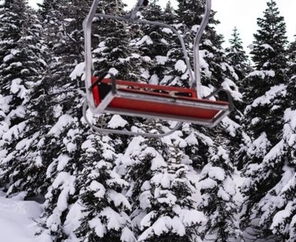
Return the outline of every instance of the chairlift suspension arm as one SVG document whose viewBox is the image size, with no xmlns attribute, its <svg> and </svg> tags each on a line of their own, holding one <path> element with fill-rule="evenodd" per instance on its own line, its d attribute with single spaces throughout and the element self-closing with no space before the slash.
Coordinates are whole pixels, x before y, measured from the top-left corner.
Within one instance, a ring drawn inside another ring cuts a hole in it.
<svg viewBox="0 0 296 242">
<path fill-rule="evenodd" d="M 202 98 L 201 85 L 201 78 L 200 63 L 199 46 L 201 39 L 203 33 L 208 23 L 210 17 L 211 7 L 211 0 L 206 0 L 205 12 L 200 26 L 198 30 L 195 38 L 193 52 L 194 72 L 194 78 L 196 82 L 192 82 L 192 88 L 196 89 L 198 98 Z"/>
</svg>

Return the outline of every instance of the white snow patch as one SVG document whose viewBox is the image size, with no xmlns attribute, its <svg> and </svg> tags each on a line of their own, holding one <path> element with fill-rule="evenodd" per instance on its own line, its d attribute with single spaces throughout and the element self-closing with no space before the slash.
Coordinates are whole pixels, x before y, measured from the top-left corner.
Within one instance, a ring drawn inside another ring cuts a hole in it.
<svg viewBox="0 0 296 242">
<path fill-rule="evenodd" d="M 17 94 L 18 92 L 18 95 L 17 96 L 23 99 L 25 99 L 26 95 L 28 90 L 24 87 L 25 86 L 20 83 L 22 83 L 22 79 L 18 78 L 14 79 L 13 79 L 11 83 L 10 90 L 13 94 Z"/>
<path fill-rule="evenodd" d="M 183 72 L 181 73 L 185 73 L 185 72 L 187 68 L 187 67 L 184 61 L 182 60 L 178 60 L 175 65 L 175 69 L 178 71 Z"/>
<path fill-rule="evenodd" d="M 115 75 L 113 76 L 117 76 L 119 72 L 116 68 L 113 67 L 109 69 L 109 73 Z M 107 77 L 108 77 L 108 76 L 107 75 Z"/>
<path fill-rule="evenodd" d="M 272 103 L 272 99 L 273 101 L 277 96 L 281 96 L 282 97 L 286 96 L 287 91 L 286 88 L 287 88 L 286 85 L 282 84 L 280 85 L 274 86 L 270 88 L 270 90 L 265 93 L 266 94 L 254 100 L 253 104 L 252 102 L 252 107 L 254 107 L 266 105 Z M 249 109 L 250 108 L 246 109 L 249 110 Z"/>
<path fill-rule="evenodd" d="M 51 240 L 50 236 L 43 235 L 39 236 L 35 236 L 38 231 L 38 226 L 35 221 L 38 221 L 43 211 L 42 207 L 43 206 L 35 202 L 29 201 L 23 201 L 18 199 L 10 198 L 4 198 L 5 194 L 0 191 L 0 240 L 4 242 L 50 242 Z"/>
<path fill-rule="evenodd" d="M 84 75 L 85 65 L 84 61 L 83 63 L 78 63 L 80 64 L 76 65 L 74 69 L 70 75 L 71 80 L 75 80 L 78 77 L 80 77 Z"/>
<path fill-rule="evenodd" d="M 272 47 L 268 44 L 262 44 L 261 46 L 266 49 L 270 49 L 270 50 L 274 51 L 273 47 Z"/>
<path fill-rule="evenodd" d="M 144 43 L 148 45 L 152 45 L 153 43 L 152 39 L 148 36 L 146 36 L 148 35 L 144 36 L 141 40 L 136 43 L 137 46 L 143 45 Z"/>
<path fill-rule="evenodd" d="M 247 78 L 255 76 L 256 77 L 261 77 L 259 78 L 264 79 L 266 77 L 273 77 L 275 76 L 275 72 L 272 70 L 258 70 L 251 72 L 247 77 Z"/>
<path fill-rule="evenodd" d="M 208 172 L 209 177 L 213 179 L 223 181 L 225 178 L 225 172 L 222 168 L 218 167 L 211 167 Z"/>
<path fill-rule="evenodd" d="M 9 54 L 3 58 L 3 62 L 7 62 L 12 59 L 13 59 L 14 55 L 10 54 Z"/>
<path fill-rule="evenodd" d="M 113 115 L 113 116 L 109 122 L 108 123 L 108 128 L 110 128 L 114 129 L 126 126 L 128 123 L 127 121 L 123 119 L 120 115 Z"/>
<path fill-rule="evenodd" d="M 155 57 L 156 59 L 157 64 L 159 64 L 164 65 L 168 60 L 169 59 L 165 56 L 161 56 L 159 55 Z"/>
<path fill-rule="evenodd" d="M 163 28 L 162 31 L 163 32 L 167 34 L 168 34 L 172 35 L 173 33 L 173 31 L 169 28 Z"/>
<path fill-rule="evenodd" d="M 56 136 L 60 135 L 63 130 L 66 126 L 71 124 L 73 121 L 73 117 L 67 114 L 65 114 L 61 116 L 58 121 L 51 129 L 49 132 L 49 134 L 58 135 Z"/>
<path fill-rule="evenodd" d="M 57 169 L 58 171 L 62 171 L 68 163 L 71 158 L 67 155 L 63 154 L 62 154 L 56 159 L 58 160 L 58 164 Z"/>
<path fill-rule="evenodd" d="M 96 181 L 92 181 L 90 185 L 89 184 L 89 189 L 95 192 L 94 196 L 99 198 L 103 198 L 105 196 L 106 190 L 104 186 L 100 183 Z"/>
<path fill-rule="evenodd" d="M 95 218 L 93 219 L 88 222 L 90 227 L 90 228 L 95 230 L 97 236 L 101 238 L 102 238 L 107 231 L 104 225 L 102 224 L 101 219 L 97 218 Z"/>
<path fill-rule="evenodd" d="M 166 216 L 159 218 L 152 226 L 147 229 L 139 236 L 138 241 L 144 241 L 151 237 L 154 234 L 160 236 L 158 235 L 164 234 L 170 232 L 178 235 L 179 236 L 183 236 L 186 234 L 186 230 L 184 225 L 181 220 L 177 217 L 176 216 L 172 218 L 167 216 Z"/>
</svg>

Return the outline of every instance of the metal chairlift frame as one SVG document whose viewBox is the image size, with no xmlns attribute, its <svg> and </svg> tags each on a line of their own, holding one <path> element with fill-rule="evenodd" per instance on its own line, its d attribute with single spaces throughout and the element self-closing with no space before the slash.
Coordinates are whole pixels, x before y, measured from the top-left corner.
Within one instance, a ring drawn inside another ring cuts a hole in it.
<svg viewBox="0 0 296 242">
<path fill-rule="evenodd" d="M 203 100 L 201 92 L 201 77 L 199 59 L 199 44 L 203 33 L 210 17 L 211 5 L 211 0 L 206 0 L 205 12 L 200 26 L 197 32 L 194 43 L 193 52 L 194 57 L 193 60 L 194 71 L 192 71 L 188 55 L 183 38 L 179 32 L 174 27 L 164 23 L 156 21 L 151 21 L 138 18 L 137 13 L 142 6 L 144 0 L 138 0 L 137 4 L 127 16 L 119 16 L 100 13 L 96 13 L 97 7 L 100 1 L 101 0 L 94 0 L 88 14 L 83 23 L 85 43 L 85 75 L 86 97 L 83 108 L 84 117 L 87 123 L 96 131 L 104 133 L 113 133 L 125 135 L 140 135 L 148 137 L 154 137 L 159 138 L 171 134 L 180 128 L 183 122 L 193 122 L 210 127 L 214 126 L 230 113 L 231 109 L 230 104 L 220 105 L 222 104 L 208 103 L 203 103 L 193 104 L 184 100 L 173 100 L 174 104 L 179 105 L 191 105 L 203 108 L 214 109 L 220 110 L 219 114 L 210 122 L 206 120 L 190 120 L 190 118 L 184 120 L 177 117 L 167 117 L 160 115 L 151 114 L 139 115 L 139 113 L 124 112 L 120 112 L 120 110 L 107 110 L 108 113 L 118 113 L 130 116 L 159 118 L 162 119 L 179 121 L 170 131 L 158 134 L 150 133 L 142 133 L 106 128 L 101 128 L 92 124 L 88 119 L 86 114 L 88 106 L 93 113 L 101 114 L 105 112 L 105 110 L 114 97 L 130 98 L 132 100 L 148 100 L 155 101 L 155 97 L 148 96 L 140 93 L 123 92 L 116 87 L 116 81 L 109 72 L 112 78 L 111 84 L 112 89 L 102 101 L 99 106 L 96 106 L 94 102 L 94 98 L 92 90 L 93 86 L 92 79 L 92 63 L 91 30 L 93 19 L 96 17 L 134 23 L 143 24 L 155 25 L 160 27 L 169 28 L 179 39 L 184 57 L 185 63 L 187 67 L 190 79 L 190 84 L 191 88 L 196 90 L 197 99 Z M 168 102 L 168 100 L 161 97 L 156 97 L 157 101 L 162 102 Z M 230 95 L 227 93 L 229 99 L 231 100 Z M 209 95 L 207 98 L 213 95 Z"/>
</svg>

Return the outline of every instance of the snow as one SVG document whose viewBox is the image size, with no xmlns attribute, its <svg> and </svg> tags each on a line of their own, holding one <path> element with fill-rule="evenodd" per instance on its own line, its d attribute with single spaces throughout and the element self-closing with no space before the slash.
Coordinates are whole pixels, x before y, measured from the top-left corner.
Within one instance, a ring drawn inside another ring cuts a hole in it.
<svg viewBox="0 0 296 242">
<path fill-rule="evenodd" d="M 168 60 L 169 59 L 165 56 L 159 56 L 159 55 L 155 57 L 158 64 L 164 65 Z"/>
<path fill-rule="evenodd" d="M 169 28 L 163 28 L 162 31 L 163 32 L 167 34 L 172 35 L 173 33 L 173 31 Z"/>
<path fill-rule="evenodd" d="M 252 143 L 247 152 L 251 155 L 255 155 L 259 157 L 263 154 L 266 154 L 266 150 L 267 152 L 269 145 L 270 147 L 270 143 L 265 132 L 263 132 L 255 141 L 254 139 L 253 145 Z"/>
<path fill-rule="evenodd" d="M 85 64 L 84 62 L 82 63 L 78 63 L 80 64 L 76 65 L 74 69 L 70 75 L 71 80 L 75 80 L 78 77 L 80 77 L 84 75 L 85 68 Z"/>
<path fill-rule="evenodd" d="M 283 97 L 285 96 L 287 92 L 286 87 L 287 89 L 286 85 L 282 84 L 280 85 L 274 86 L 270 88 L 270 90 L 265 93 L 266 94 L 254 100 L 252 104 L 252 107 L 254 107 L 266 105 L 272 103 L 272 99 L 273 100 L 278 96 Z M 246 109 L 249 110 L 249 107 Z"/>
<path fill-rule="evenodd" d="M 93 219 L 88 222 L 90 227 L 90 228 L 95 230 L 97 236 L 99 237 L 103 237 L 107 230 L 106 229 L 103 225 L 100 219 L 99 218 L 95 218 Z"/>
<path fill-rule="evenodd" d="M 58 135 L 56 136 L 60 135 L 63 130 L 66 126 L 71 124 L 73 121 L 73 120 L 72 116 L 71 116 L 67 114 L 63 115 L 59 118 L 59 119 L 57 123 L 53 126 L 49 132 L 49 134 Z"/>
<path fill-rule="evenodd" d="M 178 60 L 175 65 L 175 69 L 178 71 L 182 72 L 183 73 L 186 71 L 187 67 L 184 61 L 182 60 Z"/>
<path fill-rule="evenodd" d="M 146 191 L 142 193 L 141 194 L 139 198 L 140 206 L 143 209 L 151 208 L 151 205 L 150 198 L 152 198 L 152 195 L 150 191 Z"/>
<path fill-rule="evenodd" d="M 0 238 L 1 242 L 51 242 L 50 237 L 43 234 L 39 236 L 35 236 L 39 229 L 36 223 L 39 219 L 43 211 L 42 205 L 32 201 L 23 201 L 21 196 L 16 197 L 12 198 L 5 198 L 5 194 L 0 191 Z"/>
<path fill-rule="evenodd" d="M 232 98 L 237 101 L 241 101 L 243 97 L 241 93 L 239 92 L 238 88 L 234 82 L 228 78 L 225 78 L 222 84 L 220 85 L 222 86 L 224 90 L 226 90 L 230 92 Z"/>
<path fill-rule="evenodd" d="M 285 208 L 276 213 L 273 219 L 273 222 L 271 226 L 271 229 L 273 229 L 281 224 L 285 224 L 285 220 L 290 217 L 291 214 L 293 214 L 294 206 L 293 202 L 288 202 Z M 275 231 L 276 233 L 276 230 Z"/>
<path fill-rule="evenodd" d="M 146 36 L 148 35 L 144 36 L 141 40 L 136 43 L 137 46 L 141 46 L 145 43 L 148 45 L 152 45 L 153 43 L 152 39 L 148 36 Z"/>
<path fill-rule="evenodd" d="M 119 72 L 116 68 L 113 67 L 109 69 L 109 73 L 115 75 L 113 76 L 117 76 Z M 109 77 L 108 75 L 107 77 Z"/>
<path fill-rule="evenodd" d="M 105 207 L 101 213 L 102 216 L 106 218 L 107 222 L 107 226 L 108 230 L 113 230 L 118 231 L 125 223 L 125 219 L 119 213 L 115 211 L 110 207 Z"/>
<path fill-rule="evenodd" d="M 262 44 L 261 46 L 266 49 L 269 49 L 273 51 L 275 50 L 272 48 L 273 47 L 268 44 Z"/>
<path fill-rule="evenodd" d="M 13 59 L 14 55 L 10 54 L 9 54 L 3 58 L 3 62 L 7 62 L 12 59 Z"/>
<path fill-rule="evenodd" d="M 154 74 L 150 77 L 149 84 L 155 85 L 158 85 L 159 83 L 159 77 L 155 74 Z"/>
<path fill-rule="evenodd" d="M 146 240 L 154 234 L 160 236 L 158 235 L 164 234 L 169 232 L 169 231 L 176 234 L 180 236 L 184 236 L 186 233 L 185 227 L 178 217 L 173 217 L 173 218 L 166 216 L 162 216 L 164 217 L 159 218 L 153 225 L 143 232 L 139 238 L 138 237 L 138 241 L 144 241 Z M 146 221 L 145 219 L 144 217 L 144 221 Z"/>
<path fill-rule="evenodd" d="M 58 160 L 58 164 L 57 169 L 58 171 L 62 171 L 68 163 L 69 162 L 71 158 L 67 155 L 63 154 L 62 154 L 57 158 Z"/>
<path fill-rule="evenodd" d="M 260 77 L 262 79 L 264 79 L 266 77 L 273 77 L 275 76 L 275 72 L 272 70 L 267 71 L 267 70 L 256 70 L 252 72 L 245 78 L 253 77 L 251 76 Z"/>
<path fill-rule="evenodd" d="M 106 190 L 102 184 L 96 181 L 92 181 L 88 188 L 93 191 L 95 191 L 95 192 L 94 196 L 99 198 L 103 198 L 105 196 Z"/>
<path fill-rule="evenodd" d="M 66 172 L 60 172 L 57 177 L 54 181 L 52 185 L 53 188 L 58 188 L 62 190 L 59 196 L 58 197 L 57 205 L 57 209 L 61 212 L 65 211 L 68 207 L 68 201 L 69 195 L 73 195 L 75 191 L 75 178 L 76 177 L 72 176 Z M 52 193 L 48 192 L 47 197 L 51 196 L 51 194 Z"/>
<path fill-rule="evenodd" d="M 2 140 L 9 141 L 13 141 L 11 140 L 20 138 L 26 127 L 26 122 L 22 122 L 20 123 L 16 125 L 15 125 L 6 132 L 4 133 L 2 138 L 4 139 Z"/>
<path fill-rule="evenodd" d="M 208 176 L 213 179 L 216 180 L 222 181 L 224 180 L 226 175 L 225 176 L 225 172 L 224 169 L 223 169 L 219 167 L 214 167 L 210 165 L 206 165 L 203 171 L 204 172 L 208 173 Z"/>
<path fill-rule="evenodd" d="M 74 231 L 78 228 L 81 222 L 83 212 L 82 214 L 82 212 L 85 208 L 80 205 L 81 201 L 79 201 L 70 207 L 69 212 L 67 215 L 66 220 L 64 224 L 65 233 L 69 235 L 70 240 L 68 241 L 74 242 L 79 241 L 76 237 L 73 232 Z"/>
<path fill-rule="evenodd" d="M 119 128 L 121 128 L 127 125 L 128 123 L 127 121 L 123 119 L 120 115 L 113 115 L 111 119 L 108 123 L 108 128 L 114 129 Z"/>
</svg>

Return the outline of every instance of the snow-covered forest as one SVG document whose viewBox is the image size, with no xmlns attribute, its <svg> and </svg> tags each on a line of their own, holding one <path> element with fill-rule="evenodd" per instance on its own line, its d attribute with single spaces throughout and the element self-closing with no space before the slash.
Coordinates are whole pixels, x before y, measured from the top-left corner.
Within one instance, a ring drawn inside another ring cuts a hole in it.
<svg viewBox="0 0 296 242">
<path fill-rule="evenodd" d="M 263 13 L 257 18 L 258 29 L 254 34 L 254 39 L 249 56 L 243 48 L 239 33 L 235 26 L 231 40 L 226 40 L 215 30 L 219 22 L 213 10 L 200 44 L 200 57 L 203 91 L 205 95 L 220 87 L 230 91 L 235 109 L 214 128 L 208 128 L 184 122 L 179 131 L 162 138 L 95 133 L 86 123 L 82 114 L 82 107 L 85 96 L 84 79 L 84 44 L 82 23 L 93 1 L 44 0 L 37 10 L 31 9 L 26 0 L 3 0 L 0 7 L 0 229 L 5 230 L 13 217 L 24 230 L 29 227 L 35 234 L 35 238 L 27 241 L 58 242 L 212 242 L 292 242 L 296 241 L 296 100 L 296 41 L 289 44 L 286 34 L 285 20 L 281 15 L 274 0 L 269 0 Z M 160 27 L 134 24 L 96 18 L 93 25 L 92 35 L 94 75 L 111 71 L 120 79 L 162 85 L 188 87 L 188 71 L 179 64 L 184 62 L 179 42 L 172 32 Z M 178 8 L 174 9 L 169 2 L 164 9 L 159 6 L 157 0 L 150 0 L 149 5 L 141 10 L 141 18 L 160 21 L 174 26 L 184 37 L 189 56 L 193 57 L 192 45 L 205 9 L 203 0 L 178 0 Z M 169 129 L 171 122 L 106 114 L 93 117 L 93 121 L 103 127 L 114 127 L 120 129 L 149 130 Z M 125 6 L 121 0 L 101 0 L 98 12 L 125 16 Z M 11 237 L 0 232 L 0 241 L 7 242 L 26 241 L 14 239 L 12 229 Z M 224 41 L 230 42 L 226 50 L 222 46 Z"/>
</svg>

